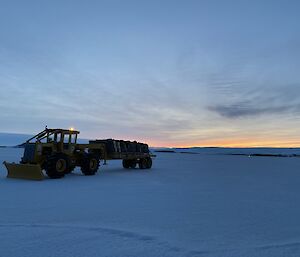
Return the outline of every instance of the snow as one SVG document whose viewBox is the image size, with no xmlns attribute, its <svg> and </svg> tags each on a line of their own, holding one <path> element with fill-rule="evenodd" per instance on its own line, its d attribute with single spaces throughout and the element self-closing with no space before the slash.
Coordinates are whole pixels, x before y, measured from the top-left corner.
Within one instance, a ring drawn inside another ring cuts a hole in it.
<svg viewBox="0 0 300 257">
<path fill-rule="evenodd" d="M 95 176 L 88 177 L 82 176 L 79 169 L 59 181 L 47 179 L 41 182 L 5 178 L 6 172 L 4 166 L 0 166 L 0 256 L 9 257 L 88 256 L 109 256 L 113 257 L 140 256 L 166 257 L 199 256 L 217 257 L 300 256 L 300 158 L 251 157 L 215 154 L 212 148 L 208 154 L 157 153 L 152 170 L 123 170 L 120 161 L 112 161 L 106 166 L 101 166 L 101 171 Z M 0 161 L 18 161 L 24 149 L 0 148 Z"/>
</svg>

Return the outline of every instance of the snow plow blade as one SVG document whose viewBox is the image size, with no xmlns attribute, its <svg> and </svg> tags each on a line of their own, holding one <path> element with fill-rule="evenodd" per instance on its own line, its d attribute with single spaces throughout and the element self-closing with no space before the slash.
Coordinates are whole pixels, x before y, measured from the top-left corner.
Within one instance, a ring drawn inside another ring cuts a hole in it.
<svg viewBox="0 0 300 257">
<path fill-rule="evenodd" d="M 7 169 L 8 173 L 7 174 L 7 178 L 16 178 L 25 179 L 36 180 L 40 180 L 44 179 L 44 175 L 41 168 L 39 164 L 20 164 L 3 162 L 3 163 Z"/>
</svg>

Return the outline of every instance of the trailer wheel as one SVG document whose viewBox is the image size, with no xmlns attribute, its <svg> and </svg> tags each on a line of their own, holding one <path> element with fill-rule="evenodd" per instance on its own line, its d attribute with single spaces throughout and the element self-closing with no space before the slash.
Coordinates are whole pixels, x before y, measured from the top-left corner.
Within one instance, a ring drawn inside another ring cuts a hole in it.
<svg viewBox="0 0 300 257">
<path fill-rule="evenodd" d="M 148 162 L 146 158 L 143 158 L 139 160 L 139 168 L 142 169 L 147 169 L 148 167 Z"/>
<path fill-rule="evenodd" d="M 47 174 L 49 178 L 56 179 L 64 177 L 64 176 L 68 169 L 69 171 L 69 159 L 66 155 L 62 154 L 57 154 L 48 157 L 45 163 L 45 167 L 46 173 Z"/>
<path fill-rule="evenodd" d="M 140 159 L 139 164 L 139 168 L 142 169 L 150 169 L 152 166 L 152 161 L 151 157 L 148 157 Z"/>
<path fill-rule="evenodd" d="M 133 160 L 124 159 L 122 162 L 123 163 L 123 167 L 126 169 L 132 168 L 132 169 L 136 168 L 137 161 L 135 159 Z"/>
<path fill-rule="evenodd" d="M 137 162 L 134 158 L 134 160 L 130 160 L 130 168 L 135 169 L 137 164 Z"/>
<path fill-rule="evenodd" d="M 93 155 L 89 154 L 87 154 L 84 158 L 81 165 L 81 170 L 83 174 L 88 176 L 93 175 L 97 172 L 100 165 L 100 161 L 99 158 Z"/>
<path fill-rule="evenodd" d="M 123 163 L 123 168 L 128 169 L 130 168 L 130 160 L 124 159 L 123 158 L 122 165 Z"/>
<path fill-rule="evenodd" d="M 151 169 L 152 165 L 152 161 L 151 157 L 148 157 L 146 158 L 147 162 L 147 169 Z"/>
</svg>

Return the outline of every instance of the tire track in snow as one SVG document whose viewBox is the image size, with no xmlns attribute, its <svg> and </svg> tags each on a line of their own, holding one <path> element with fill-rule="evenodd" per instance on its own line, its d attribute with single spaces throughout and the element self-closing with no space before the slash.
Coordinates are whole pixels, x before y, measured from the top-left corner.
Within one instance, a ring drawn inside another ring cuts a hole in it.
<svg viewBox="0 0 300 257">
<path fill-rule="evenodd" d="M 97 226 L 82 226 L 70 225 L 48 224 L 26 224 L 17 223 L 13 224 L 0 224 L 0 228 L 25 228 L 30 229 L 39 228 L 54 229 L 79 230 L 88 231 L 96 233 L 105 233 L 110 235 L 119 237 L 123 238 L 127 238 L 141 241 L 145 243 L 152 244 L 156 247 L 158 246 L 162 247 L 168 251 L 173 252 L 175 256 L 179 255 L 180 256 L 190 256 L 191 251 L 172 245 L 168 242 L 161 241 L 158 239 L 156 237 L 130 231 L 116 229 Z M 200 256 L 192 254 L 194 256 Z"/>
<path fill-rule="evenodd" d="M 254 248 L 258 249 L 265 250 L 277 248 L 295 247 L 299 247 L 300 249 L 300 242 L 285 242 L 287 243 L 282 243 L 274 244 L 264 245 L 256 247 Z"/>
<path fill-rule="evenodd" d="M 259 252 L 272 250 L 282 248 L 282 249 L 289 248 L 300 247 L 300 241 L 276 243 L 261 245 L 249 247 L 226 248 L 214 250 L 190 250 L 179 247 L 172 245 L 168 242 L 161 241 L 156 237 L 130 231 L 123 230 L 103 227 L 97 226 L 82 226 L 70 225 L 48 224 L 23 224 L 17 223 L 15 224 L 0 224 L 0 228 L 26 228 L 30 229 L 39 228 L 58 229 L 77 230 L 81 230 L 93 232 L 98 233 L 104 233 L 115 236 L 123 238 L 127 238 L 141 241 L 147 243 L 153 244 L 155 246 L 160 246 L 165 248 L 169 251 L 173 252 L 181 256 L 191 257 L 204 256 L 213 256 L 216 254 L 223 254 L 227 256 L 230 252 L 234 256 L 239 255 L 238 252 L 242 255 L 239 256 L 244 256 L 246 252 L 251 251 L 258 251 Z M 253 253 L 254 257 L 257 254 Z M 244 254 L 240 253 L 243 252 Z"/>
<path fill-rule="evenodd" d="M 289 242 L 273 244 L 268 244 L 249 247 L 226 248 L 215 250 L 193 251 L 189 251 L 188 256 L 187 254 L 188 257 L 203 256 L 240 256 L 238 257 L 245 256 L 262 256 L 261 253 L 265 251 L 271 251 L 279 249 L 283 249 L 285 250 L 293 248 L 299 248 L 300 252 L 300 241 L 295 241 L 297 242 Z M 292 255 L 293 256 L 300 256 L 298 251 L 298 254 Z M 275 255 L 278 256 L 282 256 L 280 253 L 279 255 Z"/>
<path fill-rule="evenodd" d="M 22 224 L 18 223 L 16 224 L 0 224 L 0 227 L 14 227 L 35 228 L 40 228 L 61 229 L 67 229 L 86 230 L 96 232 L 103 232 L 108 233 L 112 235 L 116 235 L 122 237 L 132 238 L 137 239 L 143 241 L 153 241 L 157 239 L 153 236 L 149 236 L 129 231 L 102 227 L 97 226 L 93 227 L 89 226 L 81 226 L 69 225 L 49 224 Z"/>
</svg>

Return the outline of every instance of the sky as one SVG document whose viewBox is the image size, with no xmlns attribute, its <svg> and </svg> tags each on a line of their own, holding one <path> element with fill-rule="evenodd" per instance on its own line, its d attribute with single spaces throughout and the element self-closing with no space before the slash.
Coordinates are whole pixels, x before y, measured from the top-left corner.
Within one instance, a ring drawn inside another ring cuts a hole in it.
<svg viewBox="0 0 300 257">
<path fill-rule="evenodd" d="M 144 141 L 153 146 L 185 147 L 190 146 L 232 146 L 249 147 L 256 146 L 291 147 L 300 146 L 300 1 L 256 1 L 196 1 L 186 0 L 94 1 L 90 0 L 82 1 L 71 0 L 33 1 L 0 0 L 0 132 L 8 132 L 33 134 L 42 130 L 45 126 L 66 128 L 73 127 L 81 131 L 81 138 L 112 138 Z"/>
</svg>

